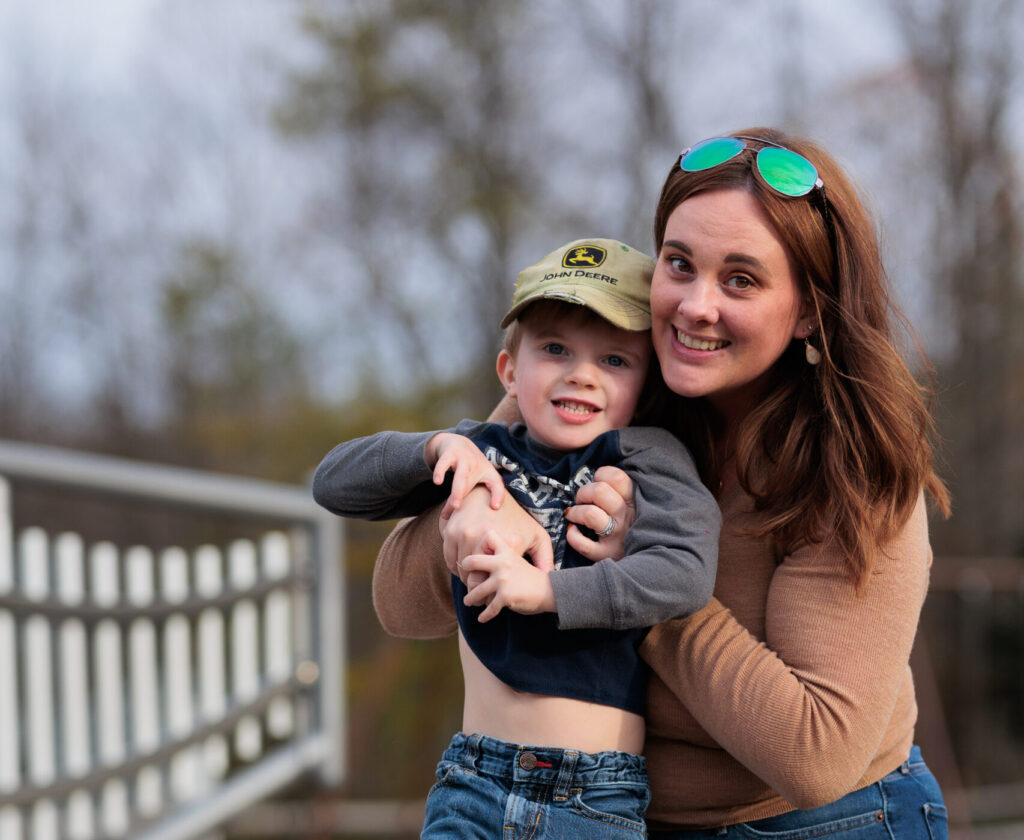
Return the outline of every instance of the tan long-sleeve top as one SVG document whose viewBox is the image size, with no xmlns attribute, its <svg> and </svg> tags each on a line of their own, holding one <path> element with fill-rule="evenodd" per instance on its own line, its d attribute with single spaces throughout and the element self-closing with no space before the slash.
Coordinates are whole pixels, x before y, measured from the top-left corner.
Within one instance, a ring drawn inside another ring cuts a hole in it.
<svg viewBox="0 0 1024 840">
<path fill-rule="evenodd" d="M 769 817 L 795 808 L 818 807 L 881 778 L 907 758 L 912 741 L 917 709 L 908 661 L 926 591 L 931 558 L 923 496 L 908 522 L 877 559 L 866 589 L 858 596 L 838 550 L 830 544 L 807 546 L 785 556 L 770 541 L 743 534 L 758 520 L 750 498 L 735 484 L 719 500 L 723 515 L 717 582 L 711 602 L 693 616 L 660 624 L 647 635 L 640 652 L 652 669 L 648 696 L 646 757 L 653 791 L 647 822 L 651 828 L 719 826 Z M 435 514 L 401 523 L 382 547 L 374 577 L 374 602 L 384 629 L 395 635 L 420 638 L 448 635 L 456 630 L 447 574 L 442 562 Z"/>
</svg>

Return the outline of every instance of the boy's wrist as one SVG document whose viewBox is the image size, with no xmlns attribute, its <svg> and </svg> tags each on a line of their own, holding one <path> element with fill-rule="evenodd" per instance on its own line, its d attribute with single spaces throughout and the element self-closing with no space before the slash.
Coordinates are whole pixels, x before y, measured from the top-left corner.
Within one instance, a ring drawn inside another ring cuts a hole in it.
<svg viewBox="0 0 1024 840">
<path fill-rule="evenodd" d="M 557 603 L 551 578 L 552 572 L 551 570 L 544 575 L 545 585 L 540 606 L 540 611 L 547 612 L 557 613 Z"/>
<path fill-rule="evenodd" d="M 428 439 L 424 448 L 424 459 L 427 466 L 432 469 L 436 466 L 439 455 L 439 447 L 440 439 L 446 433 L 438 432 Z"/>
</svg>

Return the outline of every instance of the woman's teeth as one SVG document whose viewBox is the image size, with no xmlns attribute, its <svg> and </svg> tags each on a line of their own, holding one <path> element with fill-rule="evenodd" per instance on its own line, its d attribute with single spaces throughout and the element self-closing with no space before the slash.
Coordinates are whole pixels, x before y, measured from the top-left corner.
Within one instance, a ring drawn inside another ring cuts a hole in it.
<svg viewBox="0 0 1024 840">
<path fill-rule="evenodd" d="M 728 341 L 722 340 L 710 341 L 691 337 L 677 330 L 676 334 L 678 342 L 687 348 L 704 351 L 708 351 L 720 349 L 728 345 Z"/>
</svg>

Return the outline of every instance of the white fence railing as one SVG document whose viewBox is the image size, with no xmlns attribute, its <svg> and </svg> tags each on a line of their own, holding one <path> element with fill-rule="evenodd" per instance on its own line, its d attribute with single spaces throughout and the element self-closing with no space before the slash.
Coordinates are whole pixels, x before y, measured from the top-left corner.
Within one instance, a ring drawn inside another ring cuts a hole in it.
<svg viewBox="0 0 1024 840">
<path fill-rule="evenodd" d="M 305 489 L 11 443 L 0 443 L 0 840 L 97 840 L 123 837 L 170 840 L 199 837 L 249 805 L 312 770 L 328 785 L 339 784 L 344 774 L 341 521 L 316 508 Z M 248 538 L 230 538 L 225 545 L 123 548 L 108 540 L 87 545 L 75 532 L 52 533 L 11 522 L 7 476 L 13 484 L 63 488 L 187 509 L 192 516 L 227 515 L 246 518 Z"/>
</svg>

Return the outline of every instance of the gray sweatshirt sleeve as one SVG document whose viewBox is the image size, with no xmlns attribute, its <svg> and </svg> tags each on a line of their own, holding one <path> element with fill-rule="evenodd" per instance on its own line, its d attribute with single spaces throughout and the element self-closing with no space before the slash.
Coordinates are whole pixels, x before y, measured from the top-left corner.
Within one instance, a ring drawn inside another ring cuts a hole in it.
<svg viewBox="0 0 1024 840">
<path fill-rule="evenodd" d="M 626 538 L 625 555 L 621 560 L 603 559 L 589 566 L 551 571 L 559 623 L 561 629 L 600 628 L 621 629 L 652 626 L 664 620 L 686 616 L 703 607 L 711 597 L 716 573 L 721 514 L 713 495 L 701 482 L 689 451 L 667 430 L 649 427 L 630 427 L 619 432 L 623 459 L 618 465 L 633 479 L 637 517 Z"/>
<path fill-rule="evenodd" d="M 317 503 L 336 514 L 359 519 L 382 520 L 417 515 L 433 505 L 443 502 L 449 493 L 449 483 L 439 486 L 432 483 L 432 470 L 425 461 L 425 446 L 438 431 L 411 433 L 385 431 L 373 435 L 341 443 L 326 455 L 314 474 L 312 492 Z M 441 431 L 452 432 L 471 437 L 486 424 L 464 419 L 457 427 Z"/>
</svg>

